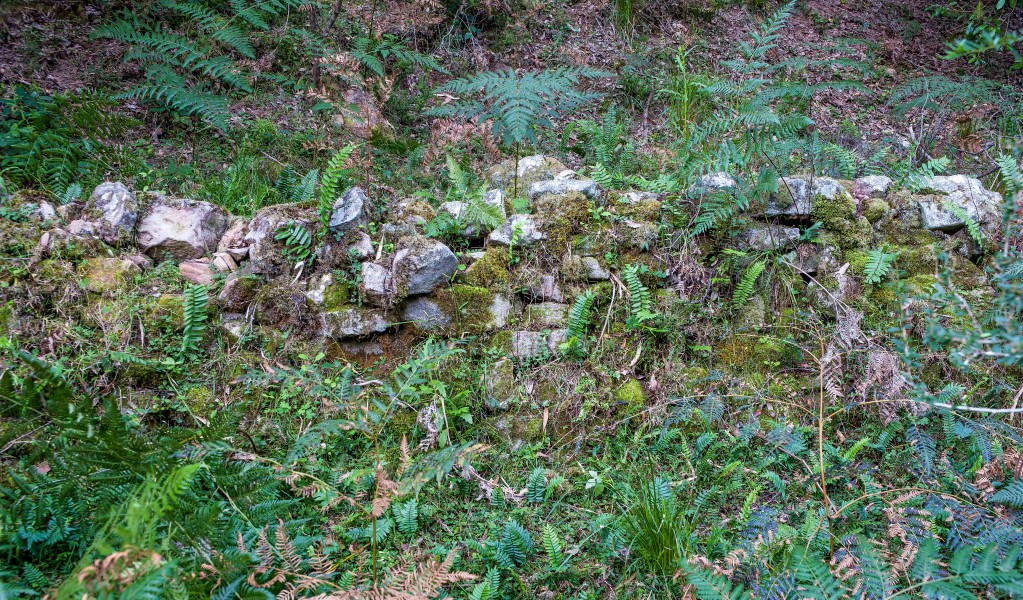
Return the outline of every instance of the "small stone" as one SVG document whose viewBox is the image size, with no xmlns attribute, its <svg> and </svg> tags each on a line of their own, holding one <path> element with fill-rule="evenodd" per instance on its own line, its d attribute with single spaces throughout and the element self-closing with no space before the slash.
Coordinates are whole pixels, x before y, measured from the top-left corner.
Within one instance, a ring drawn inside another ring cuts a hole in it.
<svg viewBox="0 0 1023 600">
<path fill-rule="evenodd" d="M 420 297 L 409 301 L 405 304 L 402 314 L 402 319 L 413 324 L 418 330 L 426 332 L 434 332 L 446 329 L 451 324 L 452 316 L 435 300 L 425 297 Z"/>
<path fill-rule="evenodd" d="M 368 140 L 376 133 L 387 135 L 391 134 L 394 128 L 385 118 L 372 95 L 358 88 L 353 87 L 345 90 L 343 94 L 344 103 L 339 103 L 341 111 L 333 117 L 332 121 L 335 126 L 342 127 L 349 131 L 356 136 Z"/>
<path fill-rule="evenodd" d="M 272 277 L 291 269 L 291 263 L 282 254 L 282 245 L 274 240 L 276 233 L 291 222 L 309 226 L 319 222 L 313 208 L 300 203 L 268 205 L 257 211 L 251 220 L 244 241 L 249 246 L 248 261 L 254 271 Z"/>
<path fill-rule="evenodd" d="M 779 178 L 778 193 L 772 194 L 765 212 L 766 218 L 775 218 L 782 217 L 795 218 L 808 216 L 811 212 L 810 189 L 808 182 L 804 178 L 788 177 Z"/>
<path fill-rule="evenodd" d="M 95 188 L 86 203 L 85 214 L 97 224 L 97 234 L 103 241 L 115 246 L 125 244 L 131 240 L 138 217 L 138 204 L 135 194 L 120 182 L 105 182 Z"/>
<path fill-rule="evenodd" d="M 319 306 L 324 304 L 328 289 L 333 285 L 334 281 L 332 274 L 326 273 L 318 277 L 312 277 L 309 282 L 306 297 L 312 304 Z"/>
<path fill-rule="evenodd" d="M 56 211 L 51 203 L 42 200 L 34 212 L 35 217 L 42 222 L 47 222 L 56 219 Z"/>
<path fill-rule="evenodd" d="M 334 232 L 342 232 L 354 229 L 362 222 L 364 209 L 368 201 L 365 191 L 359 187 L 353 187 L 346 192 L 334 203 L 332 212 L 329 222 L 329 228 Z"/>
<path fill-rule="evenodd" d="M 586 271 L 587 279 L 591 281 L 602 281 L 610 279 L 610 273 L 600 265 L 600 262 L 594 257 L 587 257 L 581 257 L 582 264 Z"/>
<path fill-rule="evenodd" d="M 716 172 L 702 176 L 696 185 L 689 192 L 694 195 L 700 195 L 713 192 L 713 191 L 733 189 L 738 185 L 733 177 L 727 173 L 723 172 Z"/>
<path fill-rule="evenodd" d="M 518 388 L 515 377 L 513 361 L 507 358 L 501 358 L 494 363 L 486 377 L 487 399 L 487 408 L 494 410 L 504 410 L 508 408 L 509 404 L 518 394 Z"/>
<path fill-rule="evenodd" d="M 386 307 L 391 296 L 391 271 L 385 267 L 375 263 L 368 262 L 362 264 L 362 280 L 360 283 L 360 290 L 365 301 L 371 305 L 381 307 Z"/>
<path fill-rule="evenodd" d="M 380 313 L 374 310 L 355 307 L 351 307 L 335 311 L 321 313 L 321 336 L 337 339 L 366 336 L 371 334 L 385 332 L 389 324 Z"/>
<path fill-rule="evenodd" d="M 448 247 L 439 241 L 417 235 L 403 238 L 399 241 L 392 265 L 393 288 L 404 295 L 410 296 L 427 294 L 450 281 L 457 269 L 458 259 Z"/>
<path fill-rule="evenodd" d="M 545 336 L 542 332 L 526 331 L 516 331 L 511 333 L 511 355 L 520 359 L 529 359 L 537 357 L 550 352 L 546 343 Z"/>
<path fill-rule="evenodd" d="M 207 286 L 211 285 L 213 281 L 212 271 L 209 263 L 203 260 L 188 260 L 180 263 L 179 268 L 180 273 L 183 278 L 195 284 Z"/>
<path fill-rule="evenodd" d="M 153 263 L 152 259 L 142 254 L 133 254 L 124 256 L 124 259 L 130 261 L 144 271 L 152 267 Z"/>
<path fill-rule="evenodd" d="M 525 310 L 524 319 L 525 324 L 531 328 L 541 329 L 558 327 L 563 326 L 567 316 L 569 308 L 567 304 L 556 303 L 552 302 L 544 302 L 536 304 L 528 305 Z"/>
<path fill-rule="evenodd" d="M 237 343 L 241 340 L 247 327 L 247 323 L 244 314 L 226 313 L 221 316 L 220 328 L 224 334 L 227 341 L 232 344 Z"/>
<path fill-rule="evenodd" d="M 248 233 L 249 227 L 249 221 L 245 219 L 235 218 L 218 242 L 217 252 L 228 252 L 235 261 L 240 261 L 246 259 L 249 253 L 249 244 L 245 239 Z"/>
<path fill-rule="evenodd" d="M 503 294 L 494 294 L 493 300 L 489 309 L 492 316 L 492 320 L 491 325 L 495 328 L 504 328 L 509 322 L 513 307 L 507 296 Z"/>
<path fill-rule="evenodd" d="M 98 237 L 98 231 L 96 225 L 91 222 L 77 219 L 69 222 L 67 229 L 68 233 L 75 236 L 84 237 Z"/>
<path fill-rule="evenodd" d="M 493 231 L 488 238 L 490 243 L 506 246 L 510 246 L 514 237 L 516 246 L 525 247 L 531 246 L 542 240 L 546 239 L 546 235 L 539 230 L 533 216 L 524 214 L 515 214 L 510 216 L 503 226 Z"/>
<path fill-rule="evenodd" d="M 237 271 L 238 266 L 230 253 L 226 252 L 219 252 L 214 255 L 213 262 L 213 266 L 221 273 Z"/>
<path fill-rule="evenodd" d="M 159 260 L 168 258 L 178 260 L 196 259 L 215 249 L 228 224 L 228 215 L 220 208 L 207 202 L 158 196 L 149 213 L 139 224 L 138 243 L 145 253 Z"/>
<path fill-rule="evenodd" d="M 131 283 L 135 275 L 141 273 L 141 269 L 132 262 L 121 258 L 98 257 L 87 259 L 78 265 L 77 274 L 81 280 L 80 284 L 83 289 L 90 292 L 108 294 L 125 290 Z"/>
<path fill-rule="evenodd" d="M 502 190 L 508 194 L 520 193 L 529 189 L 529 186 L 535 182 L 554 179 L 556 175 L 566 170 L 565 165 L 556 159 L 540 155 L 535 155 L 516 159 L 512 158 L 504 161 L 492 168 L 487 174 L 492 188 Z M 512 189 L 517 184 L 518 190 Z"/>
<path fill-rule="evenodd" d="M 366 233 L 361 231 L 357 233 L 357 240 L 348 249 L 349 255 L 357 260 L 362 261 L 367 260 L 374 256 L 374 246 L 372 238 Z"/>
</svg>

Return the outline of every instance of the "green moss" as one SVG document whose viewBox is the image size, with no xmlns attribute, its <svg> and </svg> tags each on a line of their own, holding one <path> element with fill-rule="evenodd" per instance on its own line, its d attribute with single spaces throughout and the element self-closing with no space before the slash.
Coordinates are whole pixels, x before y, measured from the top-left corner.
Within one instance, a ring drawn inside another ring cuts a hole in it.
<svg viewBox="0 0 1023 600">
<path fill-rule="evenodd" d="M 478 333 L 487 329 L 493 324 L 493 315 L 490 310 L 494 300 L 494 294 L 488 288 L 461 284 L 456 284 L 451 287 L 451 300 L 459 322 L 459 328 L 463 330 Z"/>
<path fill-rule="evenodd" d="M 502 330 L 494 334 L 490 339 L 489 344 L 489 348 L 493 351 L 503 356 L 510 356 L 512 352 L 513 342 L 513 332 L 509 330 Z"/>
<path fill-rule="evenodd" d="M 760 370 L 764 369 L 769 370 L 783 365 L 788 366 L 797 365 L 803 359 L 798 347 L 785 341 L 771 337 L 759 337 L 737 334 L 727 338 L 715 348 L 715 354 L 717 361 L 722 364 L 733 367 Z"/>
<path fill-rule="evenodd" d="M 580 256 L 574 255 L 564 257 L 561 265 L 560 272 L 562 280 L 569 283 L 585 283 L 588 279 L 588 272 Z"/>
<path fill-rule="evenodd" d="M 191 413 L 202 418 L 207 418 L 212 410 L 216 407 L 216 398 L 210 388 L 203 386 L 197 386 L 188 389 L 185 393 L 183 400 Z"/>
<path fill-rule="evenodd" d="M 125 291 L 132 282 L 134 276 L 140 272 L 139 267 L 127 260 L 114 258 L 100 257 L 86 260 L 79 265 L 77 270 L 81 288 L 91 292 L 112 294 Z"/>
<path fill-rule="evenodd" d="M 482 257 L 471 265 L 465 272 L 462 278 L 465 283 L 471 286 L 485 287 L 499 291 L 508 285 L 509 280 L 508 263 L 508 254 L 506 250 L 491 246 Z"/>
<path fill-rule="evenodd" d="M 642 410 L 645 404 L 645 395 L 641 383 L 635 379 L 630 379 L 614 391 L 614 397 L 617 402 L 625 407 L 624 409 L 627 414 L 632 414 Z"/>
<path fill-rule="evenodd" d="M 652 222 L 657 220 L 660 216 L 662 207 L 662 203 L 655 199 L 643 199 L 636 202 L 620 202 L 617 206 L 617 212 L 622 216 L 637 221 L 643 221 Z"/>
<path fill-rule="evenodd" d="M 155 323 L 165 326 L 171 330 L 176 331 L 181 330 L 184 325 L 184 305 L 182 296 L 174 294 L 162 294 L 154 299 L 148 299 L 142 303 L 142 312 L 147 323 Z"/>
<path fill-rule="evenodd" d="M 862 214 L 871 224 L 879 222 L 891 208 L 885 200 L 877 198 L 871 198 L 864 201 Z"/>
<path fill-rule="evenodd" d="M 573 234 L 581 233 L 590 220 L 588 199 L 582 194 L 577 192 L 568 192 L 561 194 L 546 194 L 535 200 L 535 211 L 547 237 L 547 246 L 554 248 L 565 248 L 571 239 Z"/>
<path fill-rule="evenodd" d="M 337 310 L 350 302 L 350 291 L 348 285 L 343 282 L 335 282 L 327 286 L 323 295 L 323 302 L 321 306 L 322 310 L 327 311 Z"/>
</svg>

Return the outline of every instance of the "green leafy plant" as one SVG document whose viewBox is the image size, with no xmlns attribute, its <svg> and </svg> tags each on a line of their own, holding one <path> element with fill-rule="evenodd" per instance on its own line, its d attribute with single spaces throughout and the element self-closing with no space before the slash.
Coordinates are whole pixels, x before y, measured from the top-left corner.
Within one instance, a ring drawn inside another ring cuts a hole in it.
<svg viewBox="0 0 1023 600">
<path fill-rule="evenodd" d="M 0 99 L 0 174 L 13 185 L 34 186 L 48 190 L 62 199 L 67 199 L 67 192 L 77 186 L 80 194 L 83 182 L 88 185 L 99 183 L 107 172 L 115 168 L 135 169 L 141 162 L 137 157 L 124 152 L 116 140 L 138 124 L 137 120 L 119 114 L 113 101 L 97 93 L 63 94 L 51 96 L 22 86 L 14 86 L 10 97 Z"/>
<path fill-rule="evenodd" d="M 732 299 L 732 306 L 737 309 L 744 307 L 753 294 L 754 286 L 756 282 L 765 269 L 766 264 L 763 260 L 759 260 L 752 263 L 747 267 L 735 288 Z"/>
<path fill-rule="evenodd" d="M 885 248 L 881 247 L 870 251 L 867 256 L 867 262 L 864 268 L 864 281 L 869 284 L 876 284 L 881 282 L 888 274 L 898 256 L 898 252 L 887 252 Z"/>
<path fill-rule="evenodd" d="M 331 158 L 324 169 L 321 181 L 318 207 L 321 224 L 321 236 L 327 231 L 333 206 L 342 190 L 350 184 L 352 172 L 351 168 L 345 166 L 352 153 L 359 147 L 355 144 L 349 144 L 336 152 Z"/>
<path fill-rule="evenodd" d="M 592 164 L 592 177 L 602 186 L 608 188 L 620 188 L 628 182 L 629 171 L 633 168 L 636 154 L 635 144 L 627 137 L 627 125 L 621 118 L 617 110 L 613 107 L 606 111 L 599 124 L 588 120 L 578 121 L 567 128 L 564 135 L 568 136 L 573 129 L 578 129 L 583 139 L 592 151 L 586 153 Z"/>
<path fill-rule="evenodd" d="M 207 318 L 208 291 L 205 285 L 191 285 L 186 288 L 184 293 L 183 308 L 184 325 L 181 346 L 179 352 L 179 358 L 193 358 L 199 351 L 199 346 L 206 328 Z"/>
<path fill-rule="evenodd" d="M 589 328 L 590 312 L 596 296 L 592 289 L 588 289 L 577 297 L 569 311 L 567 328 L 568 336 L 562 347 L 562 351 L 570 355 L 579 355 L 584 345 L 585 337 Z"/>
<path fill-rule="evenodd" d="M 456 117 L 492 123 L 494 135 L 507 145 L 514 146 L 517 160 L 521 143 L 536 143 L 538 129 L 549 127 L 564 114 L 572 111 L 599 98 L 598 94 L 577 89 L 582 80 L 603 77 L 604 73 L 593 69 L 576 67 L 559 67 L 541 71 L 516 71 L 510 68 L 504 71 L 486 72 L 450 81 L 440 87 L 439 91 L 461 96 L 457 101 L 428 110 L 427 115 L 441 117 Z M 517 191 L 517 179 L 518 165 L 516 161 L 516 175 L 514 195 Z"/>
<path fill-rule="evenodd" d="M 942 204 L 944 208 L 964 223 L 966 229 L 971 239 L 975 241 L 980 248 L 984 248 L 985 242 L 984 236 L 981 231 L 979 223 L 971 217 L 965 209 L 946 197 Z"/>
<path fill-rule="evenodd" d="M 307 224 L 291 221 L 285 226 L 279 229 L 274 236 L 274 240 L 283 242 L 284 246 L 283 255 L 296 266 L 301 263 L 309 267 L 315 256 L 314 249 L 315 239 Z"/>
<path fill-rule="evenodd" d="M 656 330 L 661 315 L 654 311 L 652 295 L 646 285 L 642 283 L 640 277 L 641 265 L 630 265 L 621 271 L 623 280 L 629 293 L 629 315 L 626 321 L 626 326 L 630 329 L 645 329 Z"/>
<path fill-rule="evenodd" d="M 95 39 L 111 39 L 131 46 L 124 58 L 125 62 L 140 64 L 145 70 L 146 82 L 118 94 L 115 98 L 149 101 L 185 116 L 196 116 L 221 129 L 227 129 L 229 115 L 227 95 L 216 91 L 217 87 L 235 92 L 252 93 L 251 76 L 242 69 L 238 59 L 256 59 L 256 52 L 249 40 L 250 32 L 269 29 L 271 22 L 303 6 L 307 0 L 277 0 L 237 1 L 219 5 L 198 0 L 161 0 L 138 11 L 124 14 L 118 19 L 95 28 L 91 35 Z"/>
</svg>

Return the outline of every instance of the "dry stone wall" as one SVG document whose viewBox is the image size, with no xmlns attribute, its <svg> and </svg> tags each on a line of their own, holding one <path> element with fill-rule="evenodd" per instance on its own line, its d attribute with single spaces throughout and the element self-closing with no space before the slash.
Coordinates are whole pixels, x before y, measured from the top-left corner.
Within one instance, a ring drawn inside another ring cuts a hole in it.
<svg viewBox="0 0 1023 600">
<path fill-rule="evenodd" d="M 176 262 L 184 278 L 211 287 L 225 332 L 235 339 L 248 329 L 283 330 L 318 341 L 345 343 L 407 331 L 420 335 L 481 335 L 502 352 L 522 360 L 557 351 L 568 335 L 565 328 L 571 302 L 590 287 L 607 292 L 617 269 L 629 261 L 657 266 L 657 244 L 681 238 L 682 231 L 666 231 L 660 216 L 666 199 L 653 194 L 608 192 L 550 157 L 532 156 L 494 166 L 488 174 L 491 189 L 483 199 L 505 217 L 504 223 L 489 231 L 478 224 L 467 225 L 458 253 L 441 240 L 425 236 L 426 227 L 440 211 L 457 220 L 465 206 L 453 201 L 434 208 L 419 200 L 392 201 L 387 222 L 369 226 L 369 207 L 384 201 L 355 186 L 334 203 L 327 233 L 308 258 L 296 261 L 279 234 L 286 227 L 305 227 L 315 240 L 321 218 L 313 204 L 268 205 L 248 219 L 230 215 L 211 203 L 151 194 L 139 195 L 116 181 L 99 185 L 85 203 L 58 211 L 40 209 L 52 224 L 35 251 L 39 260 L 64 242 L 94 244 L 92 254 L 76 266 L 90 293 L 111 293 L 127 277 L 158 262 Z M 802 275 L 827 283 L 829 274 L 840 271 L 856 274 L 870 249 L 882 246 L 899 254 L 900 277 L 921 288 L 934 281 L 940 251 L 950 254 L 956 275 L 976 288 L 985 285 L 979 264 L 992 244 L 970 238 L 963 215 L 975 222 L 989 242 L 999 235 L 1003 199 L 970 176 L 932 177 L 911 192 L 896 189 L 889 178 L 872 176 L 846 182 L 824 177 L 786 177 L 780 180 L 777 193 L 750 206 L 736 235 L 702 243 L 707 253 L 724 244 L 748 252 L 775 252 Z M 732 190 L 737 184 L 727 173 L 709 174 L 674 203 L 699 204 L 707 194 Z M 532 200 L 531 214 L 512 214 L 509 198 L 522 195 Z M 802 234 L 819 222 L 819 238 L 810 241 Z M 590 215 L 598 206 L 606 217 L 593 221 Z"/>
</svg>

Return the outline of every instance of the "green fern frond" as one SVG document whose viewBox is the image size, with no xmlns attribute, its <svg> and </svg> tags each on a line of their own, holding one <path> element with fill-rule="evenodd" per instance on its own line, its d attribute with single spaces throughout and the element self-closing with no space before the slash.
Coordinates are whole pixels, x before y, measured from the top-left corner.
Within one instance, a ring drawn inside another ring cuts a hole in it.
<svg viewBox="0 0 1023 600">
<path fill-rule="evenodd" d="M 542 467 L 536 467 L 530 474 L 527 480 L 527 501 L 531 503 L 540 503 L 544 501 L 547 489 L 547 483 L 546 470 Z"/>
<path fill-rule="evenodd" d="M 320 188 L 319 211 L 321 222 L 321 231 L 327 230 L 334 202 L 336 202 L 343 186 L 347 185 L 350 177 L 351 170 L 344 165 L 358 146 L 357 144 L 349 144 L 336 152 L 328 162 L 324 170 Z"/>
<path fill-rule="evenodd" d="M 764 270 L 766 265 L 764 261 L 756 261 L 749 266 L 745 271 L 737 284 L 733 293 L 732 304 L 733 308 L 737 309 L 742 308 L 753 294 L 755 283 Z"/>
<path fill-rule="evenodd" d="M 898 252 L 889 253 L 883 247 L 869 251 L 867 258 L 867 262 L 864 268 L 864 281 L 869 284 L 875 284 L 880 283 L 889 272 L 898 256 Z"/>
<path fill-rule="evenodd" d="M 178 356 L 184 358 L 194 356 L 199 350 L 199 345 L 206 327 L 207 317 L 208 291 L 205 285 L 190 285 L 184 290 L 183 306 L 184 326 L 182 334 L 182 341 Z"/>
<path fill-rule="evenodd" d="M 980 225 L 971 217 L 967 211 L 949 198 L 947 198 L 942 202 L 943 207 L 963 222 L 970 237 L 982 248 L 984 247 L 984 236 L 980 229 Z"/>
</svg>

